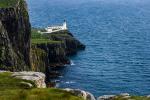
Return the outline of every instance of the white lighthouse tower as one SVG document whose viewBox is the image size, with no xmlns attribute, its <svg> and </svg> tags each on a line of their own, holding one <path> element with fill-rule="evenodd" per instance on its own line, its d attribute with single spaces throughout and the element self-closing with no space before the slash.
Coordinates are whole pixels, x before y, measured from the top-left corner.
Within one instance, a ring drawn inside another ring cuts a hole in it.
<svg viewBox="0 0 150 100">
<path fill-rule="evenodd" d="M 67 27 L 67 23 L 65 19 L 64 21 L 62 29 L 65 30 L 69 29 Z"/>
<path fill-rule="evenodd" d="M 44 29 L 47 31 L 43 32 L 39 32 L 42 34 L 47 33 L 52 33 L 60 31 L 68 30 L 67 25 L 67 23 L 65 19 L 63 24 L 59 26 L 60 25 L 56 26 L 49 26 L 46 28 Z"/>
</svg>

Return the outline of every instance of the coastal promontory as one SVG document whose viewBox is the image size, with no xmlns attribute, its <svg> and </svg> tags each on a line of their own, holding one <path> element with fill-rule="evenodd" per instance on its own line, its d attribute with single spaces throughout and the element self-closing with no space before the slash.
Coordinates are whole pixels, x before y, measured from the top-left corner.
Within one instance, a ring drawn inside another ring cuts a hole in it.
<svg viewBox="0 0 150 100">
<path fill-rule="evenodd" d="M 62 31 L 50 34 L 45 35 L 41 35 L 38 31 L 40 29 L 37 29 L 33 28 L 31 32 L 31 25 L 29 21 L 29 18 L 27 6 L 26 2 L 23 0 L 12 0 L 14 1 L 8 0 L 1 0 L 0 3 L 0 68 L 4 70 L 17 71 L 25 71 L 23 70 L 29 71 L 33 71 L 46 72 L 47 67 L 54 67 L 63 66 L 66 64 L 70 64 L 70 59 L 69 61 L 68 56 L 76 53 L 80 49 L 84 49 L 85 47 L 82 43 L 75 38 L 69 31 Z"/>
</svg>

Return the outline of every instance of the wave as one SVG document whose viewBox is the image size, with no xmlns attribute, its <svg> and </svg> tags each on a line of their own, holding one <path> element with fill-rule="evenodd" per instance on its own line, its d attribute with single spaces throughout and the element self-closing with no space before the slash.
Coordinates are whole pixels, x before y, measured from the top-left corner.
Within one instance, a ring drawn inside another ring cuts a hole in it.
<svg viewBox="0 0 150 100">
<path fill-rule="evenodd" d="M 56 83 L 55 87 L 57 88 L 60 87 L 60 83 Z"/>
<path fill-rule="evenodd" d="M 58 76 L 59 78 L 63 78 L 65 76 Z"/>
<path fill-rule="evenodd" d="M 70 64 L 66 64 L 65 66 L 74 66 L 75 64 L 71 59 Z"/>
<path fill-rule="evenodd" d="M 71 66 L 75 65 L 75 64 L 71 59 L 71 65 L 70 63 Z"/>
<path fill-rule="evenodd" d="M 71 81 L 67 81 L 64 83 L 68 84 L 72 84 L 77 82 Z"/>
</svg>

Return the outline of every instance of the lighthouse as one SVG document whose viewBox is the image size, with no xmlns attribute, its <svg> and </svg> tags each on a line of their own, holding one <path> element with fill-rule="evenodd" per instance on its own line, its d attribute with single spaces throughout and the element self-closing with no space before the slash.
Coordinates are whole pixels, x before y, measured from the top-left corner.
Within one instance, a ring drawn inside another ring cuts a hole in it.
<svg viewBox="0 0 150 100">
<path fill-rule="evenodd" d="M 44 29 L 47 31 L 43 32 L 39 32 L 42 34 L 47 33 L 52 33 L 61 31 L 68 30 L 67 25 L 67 23 L 65 19 L 63 23 L 63 24 L 59 26 L 59 25 L 52 26 L 48 26 L 48 27 Z"/>
<path fill-rule="evenodd" d="M 63 27 L 62 26 L 63 30 L 67 30 L 67 24 L 66 20 L 64 20 Z"/>
</svg>

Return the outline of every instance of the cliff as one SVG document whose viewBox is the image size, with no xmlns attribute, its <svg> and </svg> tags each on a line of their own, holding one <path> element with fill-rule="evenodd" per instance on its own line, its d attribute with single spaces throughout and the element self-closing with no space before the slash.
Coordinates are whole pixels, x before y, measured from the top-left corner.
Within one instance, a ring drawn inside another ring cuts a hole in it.
<svg viewBox="0 0 150 100">
<path fill-rule="evenodd" d="M 68 58 L 69 55 L 76 54 L 79 49 L 84 49 L 85 47 L 81 42 L 74 38 L 74 36 L 68 31 L 64 31 L 58 32 L 51 34 L 46 34 L 42 35 L 37 32 L 37 30 L 32 31 L 32 33 L 36 33 L 31 36 L 31 27 L 28 14 L 26 2 L 23 0 L 11 0 L 13 1 L 7 0 L 1 0 L 0 3 L 0 69 L 14 71 L 25 71 L 23 70 L 29 71 L 27 70 L 33 71 L 44 72 L 46 73 L 48 71 L 49 67 L 58 67 L 63 66 L 67 64 L 70 64 L 70 60 Z M 30 42 L 32 37 L 32 43 Z"/>
<path fill-rule="evenodd" d="M 32 33 L 32 51 L 31 55 L 32 60 L 32 67 L 34 68 L 33 66 L 36 66 L 37 70 L 34 71 L 38 71 L 38 69 L 41 69 L 41 64 L 43 69 L 44 67 L 47 72 L 50 67 L 59 67 L 63 66 L 67 64 L 70 64 L 70 60 L 68 58 L 69 55 L 76 54 L 78 50 L 83 49 L 86 47 L 80 42 L 76 39 L 75 39 L 71 33 L 67 31 L 63 31 L 55 33 L 39 35 L 41 34 L 36 31 L 38 30 L 33 30 Z M 45 72 L 44 70 L 41 71 Z M 38 50 L 39 52 L 39 53 L 37 52 Z M 43 55 L 44 54 L 46 55 Z"/>
<path fill-rule="evenodd" d="M 2 69 L 14 71 L 26 70 L 30 70 L 32 68 L 28 67 L 30 66 L 30 37 L 31 31 L 29 19 L 27 8 L 26 4 L 24 0 L 12 0 L 14 1 L 6 0 L 1 0 L 0 3 L 0 68 Z"/>
<path fill-rule="evenodd" d="M 70 64 L 70 60 L 68 58 L 69 55 L 76 54 L 79 49 L 83 49 L 86 47 L 76 39 L 74 37 L 71 33 L 67 31 L 63 31 L 51 34 L 43 35 L 41 35 L 36 31 L 37 34 L 32 35 L 32 49 L 31 46 L 30 40 L 31 36 L 31 25 L 30 25 L 26 2 L 23 0 L 12 0 L 14 1 L 6 0 L 1 0 L 0 3 L 0 69 L 14 71 L 32 70 L 33 71 L 45 72 L 48 68 L 48 66 L 54 67 L 63 66 L 66 64 Z M 38 35 L 38 37 L 36 36 L 34 35 Z"/>
<path fill-rule="evenodd" d="M 56 32 L 52 34 L 46 34 L 47 37 L 52 40 L 57 41 L 63 41 L 63 42 L 65 46 L 64 48 L 66 52 L 66 55 L 72 55 L 77 53 L 79 49 L 80 50 L 81 50 L 85 49 L 85 45 L 83 44 L 73 36 L 73 34 L 68 31 L 59 31 L 61 32 Z"/>
</svg>

